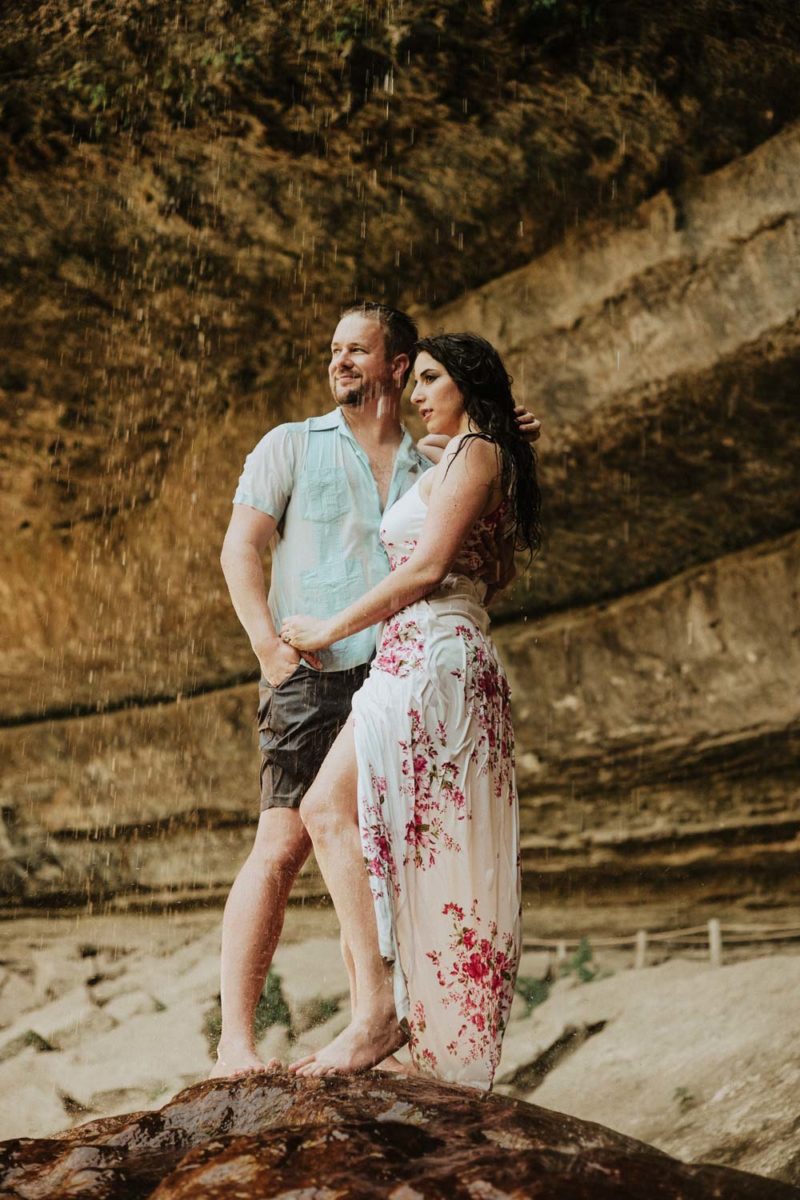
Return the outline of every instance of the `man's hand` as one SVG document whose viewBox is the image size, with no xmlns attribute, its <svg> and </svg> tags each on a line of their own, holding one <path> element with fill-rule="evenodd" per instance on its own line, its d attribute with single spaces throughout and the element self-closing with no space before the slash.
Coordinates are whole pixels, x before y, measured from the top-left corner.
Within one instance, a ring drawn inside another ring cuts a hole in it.
<svg viewBox="0 0 800 1200">
<path fill-rule="evenodd" d="M 501 529 L 484 530 L 479 533 L 479 543 L 488 569 L 482 578 L 487 586 L 487 593 L 483 603 L 487 605 L 512 582 L 516 574 L 513 539 L 503 535 Z"/>
<path fill-rule="evenodd" d="M 541 430 L 541 422 L 536 418 L 534 414 L 520 405 L 515 406 L 515 414 L 519 431 L 522 437 L 527 441 L 531 443 L 537 441 L 540 436 Z"/>
<path fill-rule="evenodd" d="M 330 621 L 305 615 L 294 615 L 282 621 L 281 636 L 288 645 L 290 649 L 302 652 L 304 657 L 309 658 L 309 652 L 328 647 L 334 639 L 330 635 Z"/>
<path fill-rule="evenodd" d="M 313 667 L 319 670 L 321 665 L 317 656 L 312 654 L 301 654 L 281 638 L 276 636 L 256 649 L 258 659 L 264 678 L 274 689 L 284 682 L 294 673 L 303 657 Z"/>
</svg>

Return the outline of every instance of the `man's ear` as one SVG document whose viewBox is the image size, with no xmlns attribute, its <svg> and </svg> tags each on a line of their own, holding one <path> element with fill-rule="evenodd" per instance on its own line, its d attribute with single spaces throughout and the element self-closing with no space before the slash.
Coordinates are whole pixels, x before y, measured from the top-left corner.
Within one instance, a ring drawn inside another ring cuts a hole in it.
<svg viewBox="0 0 800 1200">
<path fill-rule="evenodd" d="M 395 356 L 392 362 L 392 378 L 397 381 L 398 386 L 403 383 L 404 378 L 410 367 L 410 359 L 407 354 L 402 353 Z"/>
</svg>

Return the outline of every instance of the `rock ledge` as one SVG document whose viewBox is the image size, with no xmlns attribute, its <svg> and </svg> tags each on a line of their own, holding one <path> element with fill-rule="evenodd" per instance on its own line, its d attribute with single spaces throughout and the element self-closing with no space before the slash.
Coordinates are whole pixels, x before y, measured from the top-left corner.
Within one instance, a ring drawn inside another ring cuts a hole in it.
<svg viewBox="0 0 800 1200">
<path fill-rule="evenodd" d="M 157 1112 L 137 1113 L 91 1122 L 53 1139 L 20 1139 L 0 1144 L 0 1195 L 29 1200 L 58 1196 L 62 1200 L 213 1200 L 224 1197 L 325 1200 L 384 1196 L 393 1200 L 528 1200 L 603 1200 L 607 1197 L 649 1200 L 800 1200 L 800 1188 L 717 1166 L 684 1164 L 653 1148 L 598 1125 L 497 1096 L 484 1098 L 467 1089 L 373 1073 L 308 1081 L 278 1072 L 235 1080 L 207 1081 L 185 1090 Z"/>
</svg>

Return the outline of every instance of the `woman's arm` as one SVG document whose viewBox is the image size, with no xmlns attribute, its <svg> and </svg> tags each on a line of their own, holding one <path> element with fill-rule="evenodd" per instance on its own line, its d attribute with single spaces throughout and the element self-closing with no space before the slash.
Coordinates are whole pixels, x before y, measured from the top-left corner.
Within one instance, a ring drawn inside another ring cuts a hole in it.
<svg viewBox="0 0 800 1200">
<path fill-rule="evenodd" d="M 428 510 L 418 544 L 409 559 L 358 600 L 327 621 L 293 615 L 284 622 L 282 632 L 297 650 L 316 650 L 358 632 L 388 617 L 432 591 L 446 576 L 472 526 L 487 508 L 487 502 L 499 476 L 498 455 L 493 444 L 478 438 L 470 438 L 460 453 L 456 453 L 461 439 L 453 439 L 449 444 L 441 462 L 436 468 L 428 501 Z"/>
<path fill-rule="evenodd" d="M 532 444 L 539 439 L 541 432 L 541 422 L 531 411 L 520 405 L 516 405 L 514 410 L 519 432 L 523 439 Z M 427 434 L 416 442 L 416 449 L 425 457 L 435 464 L 440 462 L 449 441 L 445 435 L 433 434 Z"/>
</svg>

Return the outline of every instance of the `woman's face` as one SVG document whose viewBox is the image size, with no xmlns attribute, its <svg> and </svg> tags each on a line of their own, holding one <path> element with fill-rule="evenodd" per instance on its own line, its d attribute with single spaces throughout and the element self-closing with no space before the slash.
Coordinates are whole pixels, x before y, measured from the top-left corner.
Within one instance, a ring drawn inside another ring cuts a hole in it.
<svg viewBox="0 0 800 1200">
<path fill-rule="evenodd" d="M 421 351 L 414 364 L 415 385 L 410 401 L 417 406 L 429 434 L 441 434 L 452 437 L 467 431 L 468 423 L 462 394 L 458 386 L 443 366 L 426 351 Z"/>
</svg>

